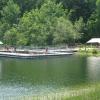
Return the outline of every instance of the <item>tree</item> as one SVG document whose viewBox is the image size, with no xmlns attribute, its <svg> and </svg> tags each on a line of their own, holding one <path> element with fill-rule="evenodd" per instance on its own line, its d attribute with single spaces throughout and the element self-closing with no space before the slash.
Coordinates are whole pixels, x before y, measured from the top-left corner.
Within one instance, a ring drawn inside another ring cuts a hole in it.
<svg viewBox="0 0 100 100">
<path fill-rule="evenodd" d="M 96 24 L 97 29 L 96 27 L 98 34 L 99 37 L 100 35 L 100 0 L 97 0 L 96 4 L 97 6 L 97 26 Z"/>
<path fill-rule="evenodd" d="M 58 44 L 61 43 L 69 43 L 73 41 L 74 40 L 78 39 L 80 36 L 80 34 L 78 28 L 74 26 L 71 22 L 70 20 L 69 22 L 69 20 L 62 17 L 61 17 L 57 19 L 57 22 L 55 27 L 54 36 L 54 43 Z"/>
<path fill-rule="evenodd" d="M 22 36 L 23 33 L 23 35 L 27 41 L 26 45 L 33 44 L 41 45 L 45 45 L 51 43 L 52 43 L 52 39 L 50 39 L 49 38 L 50 35 L 50 38 L 53 38 L 51 37 L 52 31 L 52 26 L 55 22 L 55 20 L 56 18 L 61 16 L 65 16 L 65 12 L 61 5 L 62 4 L 57 4 L 57 6 L 54 2 L 48 1 L 48 2 L 43 4 L 40 9 L 35 9 L 34 11 L 34 9 L 30 12 L 24 14 L 23 18 L 21 19 L 19 24 L 18 27 L 19 27 L 18 30 L 20 34 L 18 34 Z"/>
<path fill-rule="evenodd" d="M 3 23 L 1 20 L 0 22 L 0 40 L 3 40 L 3 37 L 7 29 L 8 31 L 10 28 L 10 27 L 8 23 Z"/>
<path fill-rule="evenodd" d="M 61 3 L 57 4 L 53 1 L 49 1 L 51 0 L 47 1 L 42 5 L 40 9 L 36 9 L 24 14 L 24 15 L 20 21 L 19 26 L 18 24 L 19 37 L 21 37 L 23 38 L 19 38 L 19 39 L 18 43 L 20 44 L 24 43 L 24 45 L 28 45 L 32 44 L 39 45 L 52 45 L 54 43 L 62 43 L 66 42 L 70 39 L 76 39 L 76 34 L 80 34 L 79 33 L 72 23 L 68 20 L 66 14 L 68 13 L 62 8 L 64 7 L 60 4 Z"/>
<path fill-rule="evenodd" d="M 22 15 L 27 11 L 29 11 L 33 9 L 40 8 L 42 4 L 43 4 L 45 0 L 14 0 L 20 7 L 21 11 L 21 15 Z"/>
<path fill-rule="evenodd" d="M 10 46 L 15 46 L 17 41 L 17 32 L 16 28 L 12 27 L 14 28 L 9 29 L 11 30 L 6 31 L 5 35 L 4 36 L 4 40 L 5 44 L 12 45 Z"/>
<path fill-rule="evenodd" d="M 83 17 L 83 19 L 86 23 L 88 19 L 91 15 L 93 11 L 94 13 L 96 6 L 95 4 L 96 0 L 57 0 L 57 2 L 62 2 L 63 6 L 64 4 L 65 9 L 69 9 L 68 10 L 70 14 L 69 13 L 70 17 L 69 15 L 70 20 L 74 22 L 75 21 L 79 19 L 81 17 Z"/>
<path fill-rule="evenodd" d="M 88 28 L 88 36 L 87 34 L 88 38 L 95 37 L 100 37 L 100 0 L 97 0 L 96 4 L 97 8 L 96 7 L 95 12 L 92 13 L 90 18 L 89 19 L 87 24 Z"/>
<path fill-rule="evenodd" d="M 8 4 L 4 7 L 3 8 L 1 12 L 2 18 L 3 21 L 10 24 L 11 25 L 18 23 L 18 19 L 20 15 L 20 10 L 19 6 L 15 3 L 14 2 L 13 0 L 10 0 L 6 3 Z"/>
<path fill-rule="evenodd" d="M 2 16 L 1 15 L 1 11 L 2 9 L 6 4 L 8 0 L 0 0 L 0 20 Z"/>
<path fill-rule="evenodd" d="M 14 25 L 18 23 L 18 21 L 20 14 L 20 10 L 19 6 L 15 3 L 14 4 L 13 0 L 8 0 L 10 1 L 6 2 L 6 5 L 2 7 L 1 14 L 2 18 L 1 16 L 0 25 L 0 39 L 3 40 L 4 40 L 5 35 L 7 39 L 8 33 L 11 34 L 9 32 L 10 28 L 11 30 L 13 26 L 16 26 Z M 10 34 L 9 37 L 8 38 L 11 36 Z"/>
</svg>

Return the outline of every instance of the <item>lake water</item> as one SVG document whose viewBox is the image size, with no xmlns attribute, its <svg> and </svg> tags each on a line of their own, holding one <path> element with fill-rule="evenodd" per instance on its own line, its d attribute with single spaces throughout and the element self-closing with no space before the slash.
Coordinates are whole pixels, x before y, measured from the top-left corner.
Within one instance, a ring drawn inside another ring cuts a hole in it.
<svg viewBox="0 0 100 100">
<path fill-rule="evenodd" d="M 63 91 L 66 87 L 66 89 L 70 89 L 70 87 L 87 83 L 96 82 L 100 81 L 100 57 L 87 57 L 71 56 L 68 56 L 64 57 L 54 57 L 29 60 L 27 59 L 18 59 L 4 58 L 0 58 L 0 97 L 5 96 L 17 96 L 36 95 L 42 95 L 50 93 L 56 93 L 59 91 Z"/>
</svg>

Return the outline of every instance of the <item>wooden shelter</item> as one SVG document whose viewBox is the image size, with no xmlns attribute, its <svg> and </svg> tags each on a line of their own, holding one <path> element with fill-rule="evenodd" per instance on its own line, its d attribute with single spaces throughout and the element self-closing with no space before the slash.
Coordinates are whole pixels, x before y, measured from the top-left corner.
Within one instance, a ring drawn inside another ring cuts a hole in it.
<svg viewBox="0 0 100 100">
<path fill-rule="evenodd" d="M 93 38 L 88 41 L 87 40 L 87 44 L 99 44 L 100 46 L 100 38 Z"/>
<path fill-rule="evenodd" d="M 87 40 L 87 44 L 90 44 L 93 49 L 93 46 L 97 48 L 100 48 L 100 38 L 91 38 L 88 42 Z"/>
</svg>

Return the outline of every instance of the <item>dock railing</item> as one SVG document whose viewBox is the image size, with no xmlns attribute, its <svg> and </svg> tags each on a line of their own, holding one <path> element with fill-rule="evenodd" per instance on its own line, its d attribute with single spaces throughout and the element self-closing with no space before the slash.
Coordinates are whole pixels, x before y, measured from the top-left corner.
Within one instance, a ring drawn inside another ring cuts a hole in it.
<svg viewBox="0 0 100 100">
<path fill-rule="evenodd" d="M 10 52 L 16 52 L 14 51 L 18 52 L 18 51 L 23 52 L 27 52 L 38 51 L 36 52 L 42 51 L 40 52 L 44 51 L 43 52 L 47 50 L 51 51 L 49 50 L 54 51 L 64 51 L 62 50 L 70 51 L 74 50 L 75 47 L 74 46 L 62 45 L 55 45 L 57 46 L 53 45 L 51 46 L 15 46 L 17 47 L 13 46 L 6 46 L 8 47 L 2 46 L 0 47 L 0 51 L 2 51 L 7 52 L 5 51 Z"/>
</svg>

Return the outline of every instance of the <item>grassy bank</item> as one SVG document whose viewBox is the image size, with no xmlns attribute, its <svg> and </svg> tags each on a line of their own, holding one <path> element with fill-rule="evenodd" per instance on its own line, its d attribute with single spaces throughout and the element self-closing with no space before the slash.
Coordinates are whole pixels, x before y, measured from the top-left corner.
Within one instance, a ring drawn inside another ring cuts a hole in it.
<svg viewBox="0 0 100 100">
<path fill-rule="evenodd" d="M 89 46 L 87 47 L 84 46 L 82 47 L 77 48 L 78 52 L 76 53 L 77 55 L 86 56 L 100 56 L 100 48 L 92 47 Z"/>
<path fill-rule="evenodd" d="M 64 97 L 66 98 L 61 100 L 100 100 L 100 84 L 95 84 L 93 85 L 80 87 L 79 89 L 75 90 L 76 91 L 75 94 L 69 97 Z"/>
</svg>

